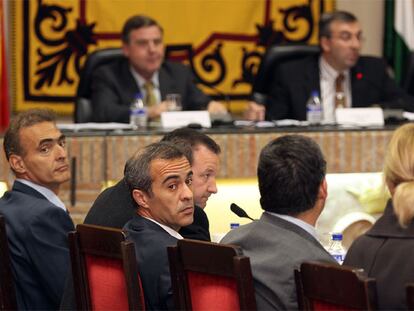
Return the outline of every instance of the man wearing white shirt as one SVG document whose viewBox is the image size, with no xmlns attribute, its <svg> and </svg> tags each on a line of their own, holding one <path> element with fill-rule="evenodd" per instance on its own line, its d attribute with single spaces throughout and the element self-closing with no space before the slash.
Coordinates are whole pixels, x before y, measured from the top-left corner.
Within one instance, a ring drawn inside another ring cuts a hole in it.
<svg viewBox="0 0 414 311">
<path fill-rule="evenodd" d="M 313 91 L 318 91 L 321 99 L 325 122 L 330 123 L 335 122 L 335 109 L 339 107 L 361 107 L 380 106 L 384 108 L 398 108 L 410 111 L 414 109 L 414 99 L 403 91 L 389 75 L 384 60 L 376 57 L 360 55 L 363 42 L 362 28 L 356 17 L 351 13 L 343 11 L 337 11 L 322 14 L 319 24 L 319 36 L 320 54 L 294 60 L 287 61 L 277 65 L 270 85 L 269 98 L 264 106 L 251 101 L 246 112 L 246 117 L 253 120 L 261 120 L 265 118 L 269 120 L 288 119 L 306 120 L 306 102 Z"/>
<path fill-rule="evenodd" d="M 244 254 L 250 258 L 255 288 L 257 306 L 257 310 L 293 310 L 298 309 L 294 276 L 294 269 L 299 267 L 302 262 L 312 260 L 334 262 L 332 258 L 319 242 L 316 237 L 315 224 L 324 207 L 327 196 L 327 186 L 325 178 L 326 168 L 326 163 L 318 145 L 309 138 L 298 135 L 289 135 L 280 137 L 270 142 L 261 152 L 258 165 L 258 180 L 261 197 L 260 202 L 264 211 L 260 219 L 251 223 L 232 230 L 222 239 L 221 243 L 239 245 L 242 249 Z"/>
<path fill-rule="evenodd" d="M 0 200 L 0 213 L 5 217 L 12 264 L 15 280 L 18 309 L 24 310 L 45 309 L 58 309 L 59 307 L 70 263 L 67 239 L 67 233 L 75 229 L 63 203 L 58 196 L 60 185 L 70 179 L 70 173 L 65 146 L 65 138 L 55 125 L 55 114 L 47 110 L 29 110 L 18 115 L 11 123 L 4 137 L 4 150 L 11 169 L 16 177 L 11 191 L 6 192 Z"/>
<path fill-rule="evenodd" d="M 160 142 L 148 146 L 138 152 L 128 160 L 125 167 L 124 176 L 130 190 L 133 199 L 137 205 L 137 215 L 125 224 L 124 229 L 127 233 L 127 238 L 137 244 L 135 249 L 147 310 L 157 310 L 174 309 L 167 251 L 167 246 L 176 245 L 177 240 L 183 238 L 177 231 L 182 227 L 193 223 L 194 206 L 192 188 L 192 175 L 191 164 L 186 151 L 179 149 L 173 144 L 169 142 Z"/>
<path fill-rule="evenodd" d="M 219 102 L 212 100 L 201 91 L 196 85 L 192 73 L 188 67 L 178 63 L 165 61 L 164 56 L 165 52 L 163 40 L 163 30 L 160 24 L 149 16 L 137 15 L 129 18 L 124 24 L 121 35 L 124 58 L 99 67 L 94 73 L 92 79 L 92 91 L 91 95 L 94 121 L 99 122 L 129 122 L 129 107 L 138 92 L 141 95 L 148 110 L 149 117 L 153 119 L 159 117 L 161 113 L 168 110 L 168 105 L 166 101 L 166 95 L 174 93 L 181 96 L 183 110 L 207 110 L 211 113 L 226 113 L 226 107 Z"/>
</svg>

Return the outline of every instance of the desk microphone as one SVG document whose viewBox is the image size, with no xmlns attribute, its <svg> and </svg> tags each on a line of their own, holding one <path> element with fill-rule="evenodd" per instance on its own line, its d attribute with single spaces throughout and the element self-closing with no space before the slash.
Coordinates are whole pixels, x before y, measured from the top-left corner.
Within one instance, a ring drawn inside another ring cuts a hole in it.
<svg viewBox="0 0 414 311">
<path fill-rule="evenodd" d="M 256 219 L 251 218 L 246 212 L 245 210 L 244 210 L 236 204 L 234 203 L 233 202 L 230 206 L 231 211 L 237 215 L 238 216 L 242 218 L 248 218 L 254 221 Z"/>
</svg>

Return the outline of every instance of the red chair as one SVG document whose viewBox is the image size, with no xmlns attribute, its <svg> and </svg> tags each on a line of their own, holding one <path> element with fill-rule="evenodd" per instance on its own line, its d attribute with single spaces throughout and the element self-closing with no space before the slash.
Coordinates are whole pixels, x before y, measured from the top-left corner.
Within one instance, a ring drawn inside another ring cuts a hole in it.
<svg viewBox="0 0 414 311">
<path fill-rule="evenodd" d="M 72 264 L 72 271 L 77 308 L 81 310 L 145 310 L 145 305 L 144 296 L 139 276 L 134 246 L 133 242 L 126 241 L 124 233 L 121 230 L 91 225 L 82 224 L 76 226 L 76 231 L 69 233 L 69 240 Z"/>
<path fill-rule="evenodd" d="M 361 270 L 350 267 L 337 265 L 329 263 L 311 262 L 301 263 L 300 270 L 295 270 L 295 277 L 299 310 L 375 310 L 377 305 L 376 288 L 376 281 L 363 275 Z"/>
<path fill-rule="evenodd" d="M 414 310 L 414 283 L 411 283 L 406 285 L 406 290 L 407 302 L 407 306 L 409 310 Z"/>
<path fill-rule="evenodd" d="M 17 304 L 16 297 L 14 275 L 13 277 L 9 248 L 6 229 L 5 221 L 4 216 L 0 215 L 0 277 L 0 310 L 17 310 Z"/>
<path fill-rule="evenodd" d="M 172 286 L 174 295 L 174 301 L 177 309 L 182 310 L 219 310 L 223 311 L 244 310 L 256 310 L 256 304 L 254 292 L 253 281 L 249 258 L 241 255 L 241 248 L 230 245 L 222 245 L 214 243 L 184 239 L 178 241 L 177 246 L 168 247 L 168 253 L 169 257 Z"/>
</svg>

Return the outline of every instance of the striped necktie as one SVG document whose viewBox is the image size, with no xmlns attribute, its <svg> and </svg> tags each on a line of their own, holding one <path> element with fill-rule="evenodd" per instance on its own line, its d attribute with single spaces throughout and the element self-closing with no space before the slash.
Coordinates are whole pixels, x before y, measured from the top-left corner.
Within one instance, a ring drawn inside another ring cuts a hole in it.
<svg viewBox="0 0 414 311">
<path fill-rule="evenodd" d="M 345 108 L 346 106 L 346 100 L 344 90 L 344 85 L 345 75 L 342 73 L 340 73 L 337 77 L 335 81 L 335 108 Z"/>
</svg>

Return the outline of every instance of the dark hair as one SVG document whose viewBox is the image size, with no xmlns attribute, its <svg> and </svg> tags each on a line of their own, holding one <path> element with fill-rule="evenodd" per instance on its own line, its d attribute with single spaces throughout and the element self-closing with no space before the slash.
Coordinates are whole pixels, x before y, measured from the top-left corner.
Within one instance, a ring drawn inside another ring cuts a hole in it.
<svg viewBox="0 0 414 311">
<path fill-rule="evenodd" d="M 190 152 L 190 156 L 192 160 L 192 150 L 198 146 L 202 145 L 215 154 L 218 155 L 221 153 L 221 149 L 219 145 L 211 138 L 207 135 L 194 129 L 188 128 L 180 128 L 172 131 L 168 133 L 163 137 L 161 141 L 168 141 L 178 145 L 184 148 L 187 147 L 191 148 Z"/>
<path fill-rule="evenodd" d="M 272 141 L 264 147 L 260 154 L 258 166 L 258 180 L 261 197 L 260 202 L 263 209 L 270 212 L 281 214 L 296 215 L 312 208 L 316 202 L 320 186 L 325 176 L 326 170 L 326 162 L 318 145 L 311 139 L 307 137 L 299 135 L 286 135 L 278 138 Z"/>
<path fill-rule="evenodd" d="M 16 117 L 12 119 L 11 123 L 5 134 L 3 144 L 4 149 L 7 161 L 12 154 L 23 155 L 24 151 L 21 147 L 20 137 L 19 135 L 20 129 L 28 127 L 44 122 L 56 122 L 56 114 L 52 110 L 44 109 L 32 109 L 19 113 Z"/>
<path fill-rule="evenodd" d="M 121 34 L 121 38 L 122 42 L 128 44 L 129 42 L 129 36 L 131 32 L 132 31 L 141 28 L 145 27 L 156 26 L 160 29 L 161 33 L 163 33 L 163 29 L 158 22 L 150 17 L 143 15 L 136 15 L 131 17 L 125 22 Z"/>
<path fill-rule="evenodd" d="M 357 22 L 357 18 L 351 13 L 344 11 L 334 11 L 336 12 L 325 13 L 320 17 L 319 24 L 319 39 L 323 37 L 328 37 L 328 39 L 331 35 L 331 31 L 330 26 L 332 22 L 337 21 L 343 22 L 346 23 L 352 23 Z"/>
<path fill-rule="evenodd" d="M 124 173 L 124 177 L 131 193 L 133 189 L 139 189 L 151 195 L 152 180 L 150 174 L 150 166 L 151 162 L 157 159 L 171 160 L 185 157 L 190 161 L 184 151 L 170 142 L 159 142 L 147 146 L 143 149 L 135 153 L 126 163 Z"/>
</svg>

